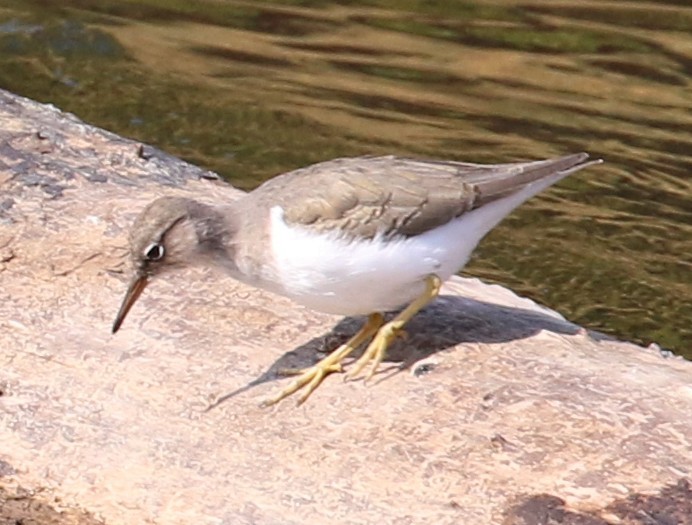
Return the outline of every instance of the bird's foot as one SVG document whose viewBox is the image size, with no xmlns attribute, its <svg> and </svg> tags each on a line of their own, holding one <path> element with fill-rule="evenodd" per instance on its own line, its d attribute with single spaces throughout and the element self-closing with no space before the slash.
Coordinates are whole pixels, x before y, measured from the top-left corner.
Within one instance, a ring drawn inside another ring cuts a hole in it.
<svg viewBox="0 0 692 525">
<path fill-rule="evenodd" d="M 299 390 L 305 388 L 299 397 L 297 403 L 299 405 L 305 402 L 310 395 L 321 383 L 328 374 L 342 371 L 342 367 L 340 362 L 325 362 L 331 355 L 313 366 L 303 369 L 284 369 L 279 371 L 279 375 L 298 376 L 287 387 L 274 396 L 262 402 L 262 406 L 267 407 L 275 404 Z M 346 350 L 341 347 L 336 351 Z"/>
<path fill-rule="evenodd" d="M 364 378 L 365 382 L 373 377 L 386 354 L 386 350 L 395 339 L 400 337 L 404 339 L 408 337 L 403 327 L 413 316 L 438 295 L 441 287 L 441 280 L 435 275 L 430 275 L 425 279 L 426 289 L 422 294 L 402 311 L 391 321 L 381 327 L 363 354 L 356 362 L 353 369 L 346 374 L 345 379 L 348 380 L 356 378 L 368 364 L 372 363 L 369 371 Z"/>
<path fill-rule="evenodd" d="M 347 378 L 353 378 L 359 374 L 368 363 L 372 362 L 370 371 L 366 376 L 366 380 L 372 377 L 385 356 L 387 348 L 395 338 L 399 337 L 403 332 L 402 328 L 415 314 L 438 295 L 441 285 L 441 280 L 435 275 L 430 275 L 425 279 L 426 287 L 424 292 L 388 323 L 384 324 L 384 317 L 379 313 L 374 313 L 370 315 L 366 323 L 357 334 L 315 365 L 306 369 L 299 370 L 291 369 L 282 371 L 282 375 L 298 375 L 283 391 L 265 401 L 260 405 L 267 407 L 275 404 L 299 390 L 304 389 L 298 399 L 298 405 L 304 403 L 311 394 L 321 383 L 326 376 L 332 373 L 342 371 L 341 361 L 362 344 L 374 337 L 364 353 L 354 365 L 354 369 L 348 373 Z"/>
<path fill-rule="evenodd" d="M 304 403 L 313 392 L 329 374 L 342 371 L 341 361 L 362 344 L 373 336 L 382 325 L 384 320 L 382 314 L 376 313 L 370 315 L 366 323 L 357 334 L 316 364 L 304 369 L 284 369 L 279 371 L 279 375 L 286 375 L 297 376 L 287 387 L 274 396 L 262 402 L 262 406 L 267 407 L 275 404 L 299 390 L 304 389 L 298 399 L 298 405 Z"/>
<path fill-rule="evenodd" d="M 382 326 L 364 352 L 360 358 L 354 363 L 353 368 L 345 375 L 345 380 L 351 380 L 357 378 L 358 376 L 369 363 L 371 364 L 369 372 L 364 377 L 364 381 L 368 381 L 373 377 L 386 354 L 386 350 L 393 341 L 399 337 L 406 338 L 406 332 L 402 330 L 403 322 L 393 321 Z"/>
</svg>

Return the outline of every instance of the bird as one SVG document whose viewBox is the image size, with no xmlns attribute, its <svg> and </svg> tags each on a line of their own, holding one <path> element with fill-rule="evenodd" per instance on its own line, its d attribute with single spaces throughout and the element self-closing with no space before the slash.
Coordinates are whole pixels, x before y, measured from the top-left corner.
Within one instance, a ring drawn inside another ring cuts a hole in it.
<svg viewBox="0 0 692 525">
<path fill-rule="evenodd" d="M 194 199 L 174 196 L 162 196 L 146 206 L 133 223 L 128 237 L 133 274 L 113 324 L 112 333 L 116 333 L 143 290 L 151 282 L 179 268 L 195 265 L 211 266 L 244 283 L 286 297 L 308 308 L 331 314 L 368 316 L 363 326 L 355 335 L 312 366 L 282 371 L 282 375 L 296 376 L 287 386 L 262 403 L 271 406 L 299 391 L 298 404 L 304 403 L 329 374 L 344 371 L 343 360 L 361 346 L 368 345 L 345 376 L 353 380 L 369 367 L 364 380 L 371 378 L 386 355 L 387 348 L 403 331 L 405 324 L 439 294 L 442 283 L 462 269 L 480 240 L 518 205 L 576 171 L 601 162 L 584 152 L 545 160 L 496 164 L 478 164 L 454 161 L 418 159 L 395 156 L 367 156 L 332 159 L 279 175 L 224 206 L 212 206 Z M 399 312 L 387 323 L 384 313 Z"/>
</svg>

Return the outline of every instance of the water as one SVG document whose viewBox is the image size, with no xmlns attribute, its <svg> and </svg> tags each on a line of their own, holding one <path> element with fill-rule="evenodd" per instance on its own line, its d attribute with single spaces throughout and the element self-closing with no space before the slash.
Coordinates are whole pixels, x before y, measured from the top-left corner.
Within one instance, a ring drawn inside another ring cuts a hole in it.
<svg viewBox="0 0 692 525">
<path fill-rule="evenodd" d="M 60 2 L 0 0 L 0 87 L 59 106 L 96 125 L 145 141 L 226 176 L 245 190 L 282 171 L 341 155 L 392 153 L 484 162 L 532 159 L 586 150 L 608 162 L 575 175 L 518 210 L 483 242 L 465 272 L 507 286 L 557 310 L 575 322 L 639 343 L 653 342 L 692 358 L 692 81 L 692 10 L 686 1 L 481 1 L 379 0 L 339 2 L 286 0 L 273 2 L 72 0 Z"/>
</svg>

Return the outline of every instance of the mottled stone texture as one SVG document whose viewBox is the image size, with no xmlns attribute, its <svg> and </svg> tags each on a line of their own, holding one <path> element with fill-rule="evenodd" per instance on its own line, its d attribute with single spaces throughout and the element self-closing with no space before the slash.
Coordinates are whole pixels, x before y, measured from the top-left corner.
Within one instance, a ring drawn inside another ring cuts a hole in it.
<svg viewBox="0 0 692 525">
<path fill-rule="evenodd" d="M 291 399 L 268 411 L 257 404 L 284 381 L 273 374 L 278 367 L 310 364 L 324 347 L 354 332 L 358 320 L 321 315 L 204 270 L 183 271 L 150 286 L 115 337 L 109 329 L 125 288 L 126 232 L 136 213 L 151 199 L 164 194 L 191 196 L 212 203 L 229 202 L 239 193 L 212 175 L 150 148 L 87 125 L 53 108 L 0 91 L 0 487 L 4 494 L 21 494 L 52 508 L 76 506 L 108 524 L 470 524 L 691 524 L 689 478 L 692 473 L 692 363 L 590 333 L 503 288 L 460 277 L 447 284 L 442 297 L 408 325 L 409 339 L 398 342 L 378 377 L 368 385 L 331 376 L 303 407 L 296 408 Z"/>
</svg>

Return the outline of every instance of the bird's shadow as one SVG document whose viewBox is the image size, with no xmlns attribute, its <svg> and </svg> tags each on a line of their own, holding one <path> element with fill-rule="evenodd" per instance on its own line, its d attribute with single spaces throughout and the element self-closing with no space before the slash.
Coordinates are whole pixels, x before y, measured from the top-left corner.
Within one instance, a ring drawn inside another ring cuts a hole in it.
<svg viewBox="0 0 692 525">
<path fill-rule="evenodd" d="M 558 334 L 573 335 L 583 330 L 578 326 L 548 313 L 516 307 L 504 306 L 464 297 L 443 295 L 418 313 L 405 327 L 407 336 L 393 343 L 388 349 L 384 363 L 393 363 L 396 373 L 436 353 L 462 343 L 501 343 L 526 338 L 545 330 Z M 351 337 L 363 326 L 366 317 L 345 317 L 328 333 L 316 337 L 279 357 L 270 367 L 257 378 L 236 390 L 223 395 L 208 406 L 208 410 L 258 385 L 285 377 L 278 372 L 283 369 L 305 368 L 314 364 Z M 588 332 L 592 338 L 606 337 L 601 334 Z M 362 353 L 362 347 L 351 356 L 356 357 Z M 381 366 L 381 373 L 393 368 Z M 388 314 L 388 320 L 396 314 Z"/>
</svg>

